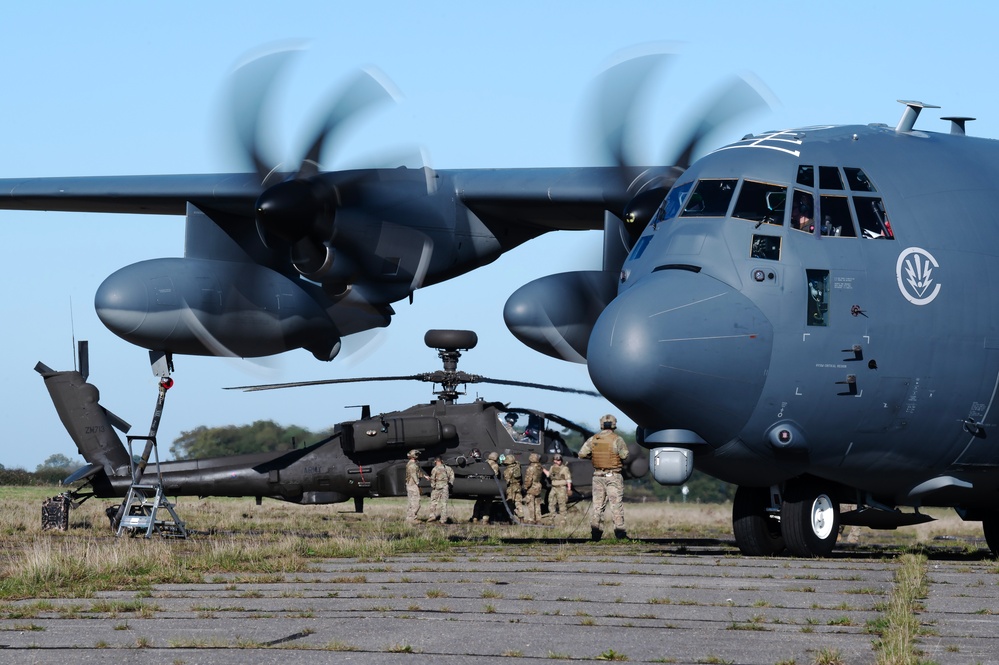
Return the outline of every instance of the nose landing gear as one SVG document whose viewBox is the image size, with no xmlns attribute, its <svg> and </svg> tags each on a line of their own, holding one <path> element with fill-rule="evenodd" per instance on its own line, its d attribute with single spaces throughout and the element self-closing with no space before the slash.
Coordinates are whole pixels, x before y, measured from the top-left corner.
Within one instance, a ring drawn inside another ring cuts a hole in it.
<svg viewBox="0 0 999 665">
<path fill-rule="evenodd" d="M 831 489 L 815 479 L 800 478 L 788 482 L 781 497 L 775 488 L 756 488 L 740 486 L 736 493 L 733 506 L 733 529 L 738 547 L 743 554 L 749 556 L 768 556 L 781 553 L 785 548 L 793 556 L 809 558 L 829 556 L 838 539 L 840 520 L 839 503 Z"/>
</svg>

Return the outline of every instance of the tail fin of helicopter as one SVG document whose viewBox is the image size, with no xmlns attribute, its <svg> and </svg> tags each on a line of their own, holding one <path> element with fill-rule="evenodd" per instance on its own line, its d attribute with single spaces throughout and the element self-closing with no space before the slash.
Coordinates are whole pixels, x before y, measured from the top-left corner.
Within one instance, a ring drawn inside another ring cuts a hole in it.
<svg viewBox="0 0 999 665">
<path fill-rule="evenodd" d="M 99 404 L 99 390 L 92 384 L 87 382 L 88 367 L 86 342 L 80 342 L 80 370 L 55 371 L 39 361 L 34 368 L 43 378 L 57 412 L 67 431 L 88 464 L 66 479 L 66 484 L 92 476 L 103 470 L 107 476 L 128 475 L 130 467 L 130 459 L 126 449 L 114 429 L 127 433 L 132 426 Z"/>
</svg>

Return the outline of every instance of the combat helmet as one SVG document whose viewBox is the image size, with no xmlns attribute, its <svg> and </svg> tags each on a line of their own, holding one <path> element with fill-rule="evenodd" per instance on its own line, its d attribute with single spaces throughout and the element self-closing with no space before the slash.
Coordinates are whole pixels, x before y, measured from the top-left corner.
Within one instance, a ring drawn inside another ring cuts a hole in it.
<svg viewBox="0 0 999 665">
<path fill-rule="evenodd" d="M 529 456 L 529 460 L 531 463 L 535 463 L 540 462 L 540 455 L 536 453 L 531 453 Z"/>
<path fill-rule="evenodd" d="M 415 449 L 411 449 L 407 454 L 407 457 L 412 459 L 416 459 L 418 458 L 420 454 L 419 450 Z"/>
<path fill-rule="evenodd" d="M 615 416 L 611 414 L 607 414 L 602 416 L 600 420 L 602 430 L 603 429 L 616 429 L 617 425 L 617 420 Z"/>
<path fill-rule="evenodd" d="M 500 458 L 497 452 L 493 451 L 488 454 L 487 459 L 491 461 L 496 461 Z"/>
</svg>

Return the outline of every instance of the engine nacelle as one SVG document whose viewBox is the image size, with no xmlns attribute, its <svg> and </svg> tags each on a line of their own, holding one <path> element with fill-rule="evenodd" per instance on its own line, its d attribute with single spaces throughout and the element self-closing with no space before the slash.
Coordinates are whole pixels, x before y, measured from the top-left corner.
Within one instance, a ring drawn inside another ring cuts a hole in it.
<svg viewBox="0 0 999 665">
<path fill-rule="evenodd" d="M 340 335 L 323 306 L 294 280 L 256 263 L 187 258 L 163 258 L 136 263 L 116 271 L 101 284 L 95 296 L 95 306 L 100 320 L 115 334 L 134 344 L 148 349 L 182 354 L 247 357 L 265 356 L 305 347 L 322 360 L 331 360 L 339 349 Z"/>
<path fill-rule="evenodd" d="M 516 338 L 531 348 L 556 358 L 585 364 L 590 334 L 600 314 L 617 293 L 620 273 L 609 271 L 578 271 L 550 275 L 533 281 L 523 286 L 511 295 L 504 308 L 505 323 Z"/>
</svg>

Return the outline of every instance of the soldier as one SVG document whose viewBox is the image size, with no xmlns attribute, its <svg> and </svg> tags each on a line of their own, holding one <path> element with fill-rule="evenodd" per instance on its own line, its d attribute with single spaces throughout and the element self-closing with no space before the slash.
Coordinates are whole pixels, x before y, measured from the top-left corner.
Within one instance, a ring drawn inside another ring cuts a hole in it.
<svg viewBox="0 0 999 665">
<path fill-rule="evenodd" d="M 475 502 L 473 506 L 473 513 L 470 521 L 474 522 L 481 521 L 484 523 L 488 522 L 490 518 L 491 508 L 494 502 L 493 499 L 480 497 Z M 491 470 L 494 478 L 500 478 L 500 468 L 498 462 L 499 456 L 497 452 L 493 451 L 488 454 L 486 462 Z"/>
<path fill-rule="evenodd" d="M 623 510 L 623 487 L 622 464 L 628 455 L 628 448 L 624 441 L 615 431 L 617 423 L 615 416 L 609 414 L 601 417 L 601 431 L 588 439 L 579 451 L 579 458 L 590 458 L 593 466 L 591 531 L 591 540 L 598 541 L 602 537 L 601 518 L 609 502 L 615 537 L 626 538 Z"/>
<path fill-rule="evenodd" d="M 520 434 L 515 431 L 515 426 L 519 418 L 518 414 L 510 412 L 505 415 L 504 428 L 514 441 L 519 440 Z"/>
<path fill-rule="evenodd" d="M 512 453 L 506 455 L 504 462 L 506 466 L 504 470 L 504 479 L 506 483 L 506 499 L 508 504 L 518 518 L 523 518 L 521 487 L 521 476 L 522 478 L 521 466 Z"/>
<path fill-rule="evenodd" d="M 540 462 L 540 456 L 536 453 L 531 453 L 529 457 L 530 464 L 523 475 L 523 484 L 525 497 L 523 507 L 524 513 L 524 523 L 535 524 L 540 520 L 541 512 L 541 495 L 543 487 L 542 482 L 544 475 Z"/>
<path fill-rule="evenodd" d="M 436 457 L 434 461 L 435 465 L 429 476 L 431 487 L 430 516 L 427 521 L 432 522 L 439 519 L 441 523 L 448 523 L 447 511 L 450 488 L 454 481 L 454 473 L 452 469 L 444 464 L 442 457 Z"/>
<path fill-rule="evenodd" d="M 551 489 L 549 493 L 549 515 L 558 514 L 559 523 L 564 523 L 566 519 L 567 507 L 567 499 L 572 490 L 572 481 L 570 469 L 563 464 L 562 454 L 554 454 L 552 468 L 543 470 L 550 481 Z"/>
<path fill-rule="evenodd" d="M 412 523 L 416 523 L 419 521 L 417 517 L 420 505 L 420 494 L 419 483 L 421 478 L 429 480 L 429 476 L 424 474 L 417 461 L 419 454 L 418 450 L 413 449 L 407 454 L 408 460 L 406 468 L 407 512 L 407 522 Z"/>
</svg>

